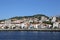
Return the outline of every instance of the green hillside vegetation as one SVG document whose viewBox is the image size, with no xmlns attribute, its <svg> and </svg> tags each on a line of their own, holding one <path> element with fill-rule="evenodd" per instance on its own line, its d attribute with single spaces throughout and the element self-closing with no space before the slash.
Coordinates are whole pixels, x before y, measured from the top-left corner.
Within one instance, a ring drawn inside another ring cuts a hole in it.
<svg viewBox="0 0 60 40">
<path fill-rule="evenodd" d="M 49 18 L 48 16 L 41 14 L 35 14 L 37 15 L 29 16 L 18 16 L 10 18 L 9 19 L 17 19 L 18 20 L 24 18 L 38 18 L 40 21 L 42 15 L 43 16 Z M 0 20 L 0 22 L 7 20 L 7 19 L 2 19 L 4 20 Z"/>
<path fill-rule="evenodd" d="M 38 18 L 40 21 L 42 15 L 43 16 L 49 18 L 48 16 L 41 14 L 35 14 L 37 15 L 30 16 L 26 16 L 20 17 L 18 16 L 10 18 L 11 19 L 19 19 L 17 20 L 24 18 Z"/>
</svg>

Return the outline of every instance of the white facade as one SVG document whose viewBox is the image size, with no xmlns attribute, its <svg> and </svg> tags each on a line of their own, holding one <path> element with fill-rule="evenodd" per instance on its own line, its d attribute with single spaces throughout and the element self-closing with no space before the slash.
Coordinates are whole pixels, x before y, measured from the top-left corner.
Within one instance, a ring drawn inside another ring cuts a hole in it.
<svg viewBox="0 0 60 40">
<path fill-rule="evenodd" d="M 29 24 L 25 23 L 21 23 L 20 25 L 22 29 L 29 27 Z"/>
<path fill-rule="evenodd" d="M 52 22 L 56 22 L 56 17 L 53 17 L 51 21 Z"/>
<path fill-rule="evenodd" d="M 46 26 L 45 27 L 42 23 L 41 28 L 45 28 Z"/>
<path fill-rule="evenodd" d="M 54 22 L 53 24 L 53 28 L 56 27 L 58 28 L 59 22 Z"/>
<path fill-rule="evenodd" d="M 49 19 L 45 20 L 48 21 L 49 21 Z"/>
<path fill-rule="evenodd" d="M 40 23 L 39 28 L 45 28 L 43 24 L 41 24 Z"/>
<path fill-rule="evenodd" d="M 34 27 L 31 23 L 28 29 L 30 29 Z"/>
<path fill-rule="evenodd" d="M 31 28 L 35 29 L 33 28 L 38 29 L 39 24 L 32 24 L 29 26 L 29 30 Z"/>
<path fill-rule="evenodd" d="M 22 23 L 21 26 L 22 30 L 25 26 L 24 23 Z"/>
<path fill-rule="evenodd" d="M 29 20 L 29 22 L 33 22 L 33 20 Z"/>
<path fill-rule="evenodd" d="M 42 16 L 41 17 L 41 21 L 46 21 L 48 19 L 46 17 Z"/>
<path fill-rule="evenodd" d="M 5 26 L 9 26 L 10 28 L 11 24 L 11 20 L 5 20 Z"/>
<path fill-rule="evenodd" d="M 49 24 L 48 27 L 50 28 L 52 25 Z"/>
<path fill-rule="evenodd" d="M 35 27 L 34 28 L 38 29 L 39 24 L 37 24 L 33 26 Z"/>
<path fill-rule="evenodd" d="M 12 28 L 12 29 L 17 25 L 12 24 L 10 28 Z"/>
</svg>

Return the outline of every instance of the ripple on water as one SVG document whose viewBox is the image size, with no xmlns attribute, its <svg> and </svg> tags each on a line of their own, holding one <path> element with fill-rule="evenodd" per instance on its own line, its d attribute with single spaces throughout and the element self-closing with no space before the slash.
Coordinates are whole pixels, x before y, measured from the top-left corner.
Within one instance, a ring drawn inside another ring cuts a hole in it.
<svg viewBox="0 0 60 40">
<path fill-rule="evenodd" d="M 0 39 L 3 40 L 60 40 L 60 32 L 46 32 L 34 31 L 1 31 L 0 34 Z"/>
</svg>

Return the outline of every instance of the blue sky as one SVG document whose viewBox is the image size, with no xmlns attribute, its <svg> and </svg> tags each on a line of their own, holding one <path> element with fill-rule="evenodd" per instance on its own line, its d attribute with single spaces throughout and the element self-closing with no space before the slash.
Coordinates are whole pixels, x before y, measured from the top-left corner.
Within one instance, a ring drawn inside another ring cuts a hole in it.
<svg viewBox="0 0 60 40">
<path fill-rule="evenodd" d="M 40 14 L 44 14 L 48 16 L 59 15 L 60 15 L 60 0 L 0 0 L 0 19 L 5 19 L 10 18 L 16 16 L 28 16 L 26 15 L 30 16 L 28 15 Z"/>
</svg>

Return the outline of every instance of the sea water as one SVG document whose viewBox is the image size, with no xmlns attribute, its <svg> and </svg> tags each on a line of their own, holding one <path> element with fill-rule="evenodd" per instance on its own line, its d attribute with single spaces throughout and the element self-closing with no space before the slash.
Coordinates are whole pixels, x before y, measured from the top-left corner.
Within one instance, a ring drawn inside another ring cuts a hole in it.
<svg viewBox="0 0 60 40">
<path fill-rule="evenodd" d="M 0 40 L 60 40 L 60 32 L 49 32 L 37 31 L 0 31 Z"/>
</svg>

